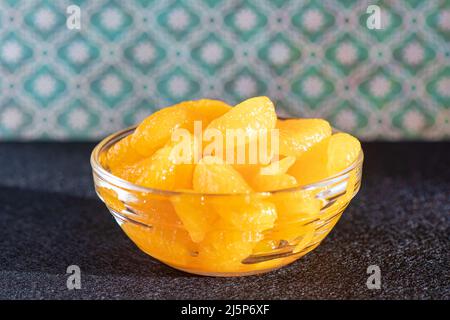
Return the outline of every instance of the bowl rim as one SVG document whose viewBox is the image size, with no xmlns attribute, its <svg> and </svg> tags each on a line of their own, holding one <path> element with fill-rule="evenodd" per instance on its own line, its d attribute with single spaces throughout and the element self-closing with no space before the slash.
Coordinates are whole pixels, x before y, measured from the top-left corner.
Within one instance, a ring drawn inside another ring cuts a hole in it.
<svg viewBox="0 0 450 320">
<path fill-rule="evenodd" d="M 188 190 L 178 191 L 165 190 L 161 189 L 145 187 L 128 181 L 116 176 L 107 170 L 100 164 L 99 157 L 101 151 L 105 148 L 109 147 L 130 134 L 136 129 L 137 125 L 135 125 L 111 134 L 104 138 L 96 145 L 91 153 L 90 162 L 93 172 L 93 174 L 98 176 L 105 181 L 113 184 L 118 187 L 137 192 L 171 196 L 187 194 L 201 196 L 219 196 L 244 196 L 259 195 L 266 196 L 280 193 L 314 189 L 316 188 L 325 186 L 339 180 L 354 169 L 362 165 L 364 158 L 364 153 L 361 147 L 358 156 L 353 163 L 343 170 L 334 175 L 318 181 L 307 184 L 294 187 L 271 191 L 240 193 L 202 193 Z M 342 132 L 333 128 L 333 133 Z"/>
</svg>

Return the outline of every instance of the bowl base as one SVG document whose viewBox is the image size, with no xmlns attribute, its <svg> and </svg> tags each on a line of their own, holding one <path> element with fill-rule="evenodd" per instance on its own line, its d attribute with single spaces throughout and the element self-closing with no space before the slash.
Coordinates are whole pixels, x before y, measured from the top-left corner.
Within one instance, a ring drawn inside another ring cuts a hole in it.
<svg viewBox="0 0 450 320">
<path fill-rule="evenodd" d="M 248 276 L 267 273 L 281 268 L 285 266 L 286 265 L 282 265 L 272 268 L 265 269 L 259 270 L 246 271 L 240 272 L 213 272 L 201 271 L 193 269 L 189 269 L 166 263 L 165 264 L 172 268 L 188 273 L 197 275 L 213 277 L 239 277 Z"/>
<path fill-rule="evenodd" d="M 215 277 L 238 277 L 249 276 L 267 273 L 273 271 L 277 270 L 291 264 L 304 256 L 309 252 L 316 248 L 320 243 L 320 242 L 305 250 L 295 253 L 284 259 L 290 259 L 278 265 L 272 267 L 259 269 L 255 270 L 246 271 L 228 272 L 212 272 L 204 271 L 192 268 L 187 268 L 173 264 L 165 262 L 160 260 L 161 262 L 170 267 L 187 273 L 204 276 Z"/>
</svg>

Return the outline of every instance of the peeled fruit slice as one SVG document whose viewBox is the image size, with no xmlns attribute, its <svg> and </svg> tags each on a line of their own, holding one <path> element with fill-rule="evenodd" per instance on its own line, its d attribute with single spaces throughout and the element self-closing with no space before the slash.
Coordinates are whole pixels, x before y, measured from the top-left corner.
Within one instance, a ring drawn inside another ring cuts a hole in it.
<svg viewBox="0 0 450 320">
<path fill-rule="evenodd" d="M 276 124 L 276 116 L 273 104 L 267 97 L 257 97 L 246 100 L 232 108 L 228 112 L 212 121 L 207 127 L 204 132 L 205 145 L 204 152 L 205 154 L 217 156 L 230 164 L 242 166 L 245 165 L 257 165 L 269 162 L 273 155 L 272 129 L 274 129 Z M 220 145 L 215 144 L 219 138 Z"/>
<path fill-rule="evenodd" d="M 154 113 L 142 121 L 133 134 L 131 140 L 133 147 L 143 156 L 147 157 L 151 155 L 158 149 L 162 147 L 170 138 L 174 130 L 181 128 L 185 128 L 192 132 L 194 121 L 201 121 L 204 129 L 212 120 L 223 115 L 233 108 L 221 101 L 209 99 L 202 99 L 194 101 L 186 101 L 160 110 Z"/>
<path fill-rule="evenodd" d="M 193 112 L 195 121 L 201 121 L 203 129 L 207 127 L 211 121 L 223 115 L 233 108 L 224 102 L 219 100 L 207 99 L 200 99 L 202 100 L 191 101 L 189 108 Z"/>
<path fill-rule="evenodd" d="M 212 156 L 208 156 L 203 158 L 202 158 L 196 166 L 193 175 L 193 189 L 197 192 L 204 193 L 219 194 L 242 193 L 246 193 L 251 191 L 251 189 L 241 175 L 230 165 L 224 163 L 222 159 Z"/>
<path fill-rule="evenodd" d="M 233 167 L 243 176 L 246 181 L 250 181 L 257 175 L 267 175 L 272 176 L 286 173 L 291 166 L 295 163 L 296 159 L 297 158 L 289 156 L 284 158 L 280 160 L 274 161 L 267 165 L 259 164 L 260 163 L 255 164 L 251 164 L 247 163 L 243 164 L 233 164 Z"/>
<path fill-rule="evenodd" d="M 236 130 L 241 130 L 246 133 L 247 140 L 249 141 L 257 137 L 261 129 L 265 129 L 270 130 L 275 128 L 277 118 L 273 104 L 268 97 L 261 96 L 248 99 L 238 104 L 229 111 L 220 117 L 212 121 L 206 129 L 216 129 L 220 131 L 225 138 L 227 129 Z"/>
<path fill-rule="evenodd" d="M 133 219 L 149 226 L 155 226 L 163 228 L 182 228 L 182 223 L 177 214 L 170 200 L 170 197 L 166 195 L 162 195 L 147 193 L 135 193 L 134 195 L 135 199 L 131 200 L 127 203 L 131 210 L 136 214 Z"/>
<path fill-rule="evenodd" d="M 240 196 L 227 196 L 226 200 L 219 197 L 210 199 L 209 201 L 214 209 L 222 219 L 221 223 L 217 224 L 220 228 L 240 230 L 242 231 L 249 230 L 261 232 L 268 229 L 272 228 L 277 218 L 276 206 L 270 202 L 260 199 L 255 195 L 250 197 L 238 195 Z"/>
<path fill-rule="evenodd" d="M 184 128 L 192 130 L 194 118 L 193 113 L 190 109 L 191 101 L 187 101 L 160 110 L 154 113 L 142 121 L 138 126 L 132 136 L 131 140 L 131 144 L 137 152 L 146 157 L 151 155 L 165 144 L 171 137 L 173 131 L 179 128 Z"/>
<path fill-rule="evenodd" d="M 96 190 L 107 206 L 118 212 L 120 212 L 125 209 L 125 206 L 123 202 L 119 200 L 117 192 L 115 190 L 103 187 L 97 187 Z"/>
<path fill-rule="evenodd" d="M 274 162 L 266 166 L 263 166 L 251 176 L 247 178 L 251 187 L 256 191 L 260 192 L 269 191 L 274 191 L 284 189 L 292 188 L 297 186 L 297 180 L 293 176 L 286 174 L 289 168 L 293 165 L 295 161 L 295 157 L 286 157 L 282 159 Z"/>
<path fill-rule="evenodd" d="M 170 264 L 182 266 L 189 264 L 195 263 L 195 254 L 197 251 L 197 247 L 191 240 L 187 232 L 180 228 L 167 228 L 156 226 L 150 228 L 130 222 L 126 222 L 122 226 L 123 229 L 127 234 L 140 249 L 157 259 Z"/>
<path fill-rule="evenodd" d="M 199 252 L 198 259 L 202 269 L 206 271 L 227 272 L 235 272 L 245 267 L 241 262 L 251 254 L 256 243 L 262 239 L 262 234 L 257 232 L 249 231 L 219 230 L 215 230 L 208 233 L 203 241 L 199 245 Z"/>
<path fill-rule="evenodd" d="M 260 174 L 263 175 L 275 175 L 282 174 L 286 173 L 291 166 L 295 163 L 296 159 L 295 157 L 289 156 L 280 160 L 273 162 L 270 164 L 261 168 L 260 170 Z"/>
<path fill-rule="evenodd" d="M 178 163 L 174 157 L 173 151 L 175 147 L 169 144 L 158 150 L 150 159 L 146 168 L 136 181 L 137 184 L 147 187 L 166 190 L 185 189 L 190 189 L 192 186 L 192 177 L 194 166 L 192 163 Z"/>
<path fill-rule="evenodd" d="M 328 122 L 322 119 L 290 119 L 286 120 L 277 120 L 277 127 L 279 130 L 279 151 L 280 155 L 299 157 L 312 146 L 327 137 L 331 136 L 331 127 Z"/>
<path fill-rule="evenodd" d="M 131 140 L 132 136 L 129 135 L 124 138 L 116 143 L 110 148 L 108 150 L 106 154 L 106 163 L 110 170 L 113 170 L 120 167 L 133 164 L 137 162 L 143 158 L 140 154 L 136 152 L 131 145 Z"/>
<path fill-rule="evenodd" d="M 321 200 L 315 197 L 315 195 L 312 191 L 306 190 L 298 190 L 294 191 L 289 191 L 276 193 L 271 195 L 271 200 L 276 206 L 278 217 L 277 224 L 288 224 L 300 221 L 305 222 L 315 218 L 316 215 L 320 212 L 322 205 Z"/>
<path fill-rule="evenodd" d="M 304 222 L 299 222 L 295 223 L 292 223 L 284 225 L 277 225 L 271 230 L 267 233 L 266 238 L 277 240 L 282 240 L 286 241 L 290 243 L 294 242 L 294 240 L 299 240 L 299 238 L 305 238 L 305 235 L 311 233 L 311 236 L 314 232 L 314 225 L 310 224 L 306 224 L 306 226 Z"/>
<path fill-rule="evenodd" d="M 319 142 L 297 159 L 296 163 L 287 172 L 295 177 L 298 183 L 302 185 L 312 183 L 335 175 L 349 166 L 356 160 L 361 150 L 361 146 L 359 141 L 351 135 L 344 133 L 337 133 Z"/>
<path fill-rule="evenodd" d="M 233 168 L 247 181 L 250 181 L 254 175 L 258 174 L 259 171 L 261 167 L 259 164 L 233 164 Z"/>
<path fill-rule="evenodd" d="M 288 174 L 264 175 L 258 174 L 252 178 L 250 184 L 252 188 L 256 191 L 260 192 L 269 191 L 273 191 L 285 189 L 292 188 L 298 185 L 297 180 L 292 176 Z"/>
<path fill-rule="evenodd" d="M 263 253 L 268 254 L 273 253 L 274 250 L 285 252 L 298 252 L 311 242 L 314 235 L 314 225 L 305 225 L 301 223 L 294 223 L 280 227 L 277 226 L 265 233 L 264 239 L 255 246 L 254 253 L 260 254 Z"/>
<path fill-rule="evenodd" d="M 130 182 L 135 183 L 144 172 L 150 167 L 152 160 L 151 158 L 147 158 L 137 162 L 133 164 L 126 164 L 119 166 L 111 168 L 111 171 L 114 175 L 119 177 Z"/>
<path fill-rule="evenodd" d="M 218 217 L 213 210 L 205 201 L 204 197 L 193 194 L 180 194 L 172 197 L 171 201 L 175 209 L 178 216 L 194 242 L 197 243 L 203 240 L 207 231 L 210 229 L 214 228 L 214 224 Z"/>
</svg>

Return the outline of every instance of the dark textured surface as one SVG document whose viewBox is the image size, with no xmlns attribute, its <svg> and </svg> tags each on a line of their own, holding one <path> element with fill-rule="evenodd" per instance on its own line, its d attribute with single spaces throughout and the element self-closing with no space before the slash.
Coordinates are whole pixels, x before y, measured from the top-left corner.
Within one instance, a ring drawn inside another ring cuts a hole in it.
<svg viewBox="0 0 450 320">
<path fill-rule="evenodd" d="M 2 143 L 0 149 L 0 298 L 8 299 L 85 298 L 102 299 L 106 298 L 195 299 L 219 298 L 225 299 L 380 298 L 450 298 L 450 145 L 443 143 L 374 143 L 364 145 L 365 159 L 362 188 L 332 232 L 316 250 L 289 266 L 264 275 L 239 278 L 215 278 L 194 276 L 171 269 L 140 252 L 118 227 L 107 210 L 94 194 L 88 157 L 93 144 L 12 144 Z M 66 267 L 72 264 L 80 265 L 82 272 L 82 289 L 70 291 L 66 288 Z M 382 290 L 368 290 L 366 286 L 366 268 L 373 264 L 379 265 L 382 273 Z"/>
</svg>

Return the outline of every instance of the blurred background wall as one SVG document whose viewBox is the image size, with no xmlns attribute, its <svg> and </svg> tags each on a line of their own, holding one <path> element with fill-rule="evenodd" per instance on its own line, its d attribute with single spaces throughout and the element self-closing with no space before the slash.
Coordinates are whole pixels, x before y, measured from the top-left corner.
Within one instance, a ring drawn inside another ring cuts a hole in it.
<svg viewBox="0 0 450 320">
<path fill-rule="evenodd" d="M 137 122 L 153 111 L 182 100 L 206 97 L 223 99 L 232 105 L 250 96 L 266 95 L 273 99 L 281 116 L 326 117 L 335 127 L 351 132 L 365 140 L 449 139 L 450 133 L 450 1 L 428 1 L 412 0 L 378 1 L 332 0 L 328 1 L 270 0 L 169 0 L 165 1 L 151 0 L 71 0 L 0 0 L 0 139 L 75 140 L 92 140 Z M 371 4 L 378 4 L 382 10 L 382 30 L 368 30 L 366 8 Z M 66 7 L 75 3 L 81 7 L 81 30 L 69 30 L 66 26 Z"/>
</svg>

